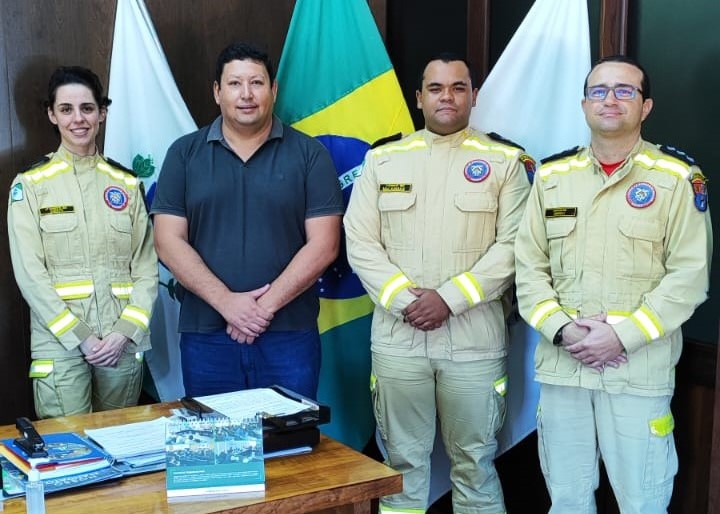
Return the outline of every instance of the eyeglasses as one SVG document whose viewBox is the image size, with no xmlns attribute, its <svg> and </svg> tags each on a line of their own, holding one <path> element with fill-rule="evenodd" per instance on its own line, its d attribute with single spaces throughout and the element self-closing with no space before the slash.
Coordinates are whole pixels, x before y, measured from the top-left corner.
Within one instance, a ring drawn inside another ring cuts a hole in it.
<svg viewBox="0 0 720 514">
<path fill-rule="evenodd" d="M 640 88 L 630 85 L 624 84 L 620 84 L 613 86 L 590 86 L 586 88 L 586 98 L 591 101 L 604 101 L 611 90 L 617 100 L 625 101 L 634 99 L 636 97 L 636 93 L 639 92 L 642 96 L 643 92 Z"/>
</svg>

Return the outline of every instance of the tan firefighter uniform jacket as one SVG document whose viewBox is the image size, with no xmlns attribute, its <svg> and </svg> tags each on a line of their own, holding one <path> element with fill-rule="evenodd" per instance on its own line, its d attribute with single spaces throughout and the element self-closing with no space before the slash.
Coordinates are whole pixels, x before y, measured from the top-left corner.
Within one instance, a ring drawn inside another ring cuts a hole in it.
<svg viewBox="0 0 720 514">
<path fill-rule="evenodd" d="M 542 334 L 535 358 L 537 380 L 544 383 L 650 396 L 671 395 L 674 387 L 674 368 L 680 356 L 682 343 L 681 325 L 707 297 L 709 257 L 712 245 L 704 179 L 700 170 L 640 139 L 625 162 L 608 178 L 590 149 L 579 149 L 546 162 L 538 169 L 526 212 L 516 240 L 517 291 L 521 315 Z M 583 365 L 563 349 L 551 343 L 557 331 L 575 317 L 584 305 L 601 305 L 627 353 L 628 362 L 599 373 Z"/>
<path fill-rule="evenodd" d="M 534 163 L 519 149 L 469 128 L 443 137 L 424 129 L 396 142 L 371 150 L 366 156 L 361 177 L 356 181 L 344 221 L 347 238 L 348 260 L 376 305 L 371 328 L 372 352 L 397 356 L 415 356 L 462 361 L 503 357 L 506 353 L 506 334 L 501 296 L 511 286 L 514 275 L 513 243 L 530 187 L 523 162 Z M 451 310 L 451 317 L 438 329 L 427 332 L 415 329 L 403 320 L 402 312 L 416 297 L 408 291 L 409 286 L 436 289 Z"/>
<path fill-rule="evenodd" d="M 150 349 L 149 324 L 153 304 L 157 294 L 158 278 L 157 259 L 153 244 L 152 228 L 149 222 L 139 179 L 98 155 L 78 158 L 61 146 L 49 159 L 18 175 L 11 186 L 8 209 L 9 241 L 15 279 L 31 311 L 31 341 L 33 358 L 49 358 L 80 354 L 79 344 L 92 334 L 102 338 L 112 332 L 122 333 L 136 344 L 127 345 L 126 353 Z"/>
</svg>

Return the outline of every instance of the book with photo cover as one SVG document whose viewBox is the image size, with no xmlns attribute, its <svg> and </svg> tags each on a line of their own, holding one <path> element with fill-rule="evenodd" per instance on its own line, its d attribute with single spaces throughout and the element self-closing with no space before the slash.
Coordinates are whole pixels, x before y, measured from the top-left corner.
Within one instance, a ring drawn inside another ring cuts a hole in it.
<svg viewBox="0 0 720 514">
<path fill-rule="evenodd" d="M 80 472 L 73 474 L 55 478 L 43 478 L 42 480 L 46 494 L 51 494 L 57 492 L 84 486 L 118 479 L 123 476 L 123 472 L 117 469 L 113 465 L 95 470 Z M 25 490 L 28 480 L 28 476 L 2 456 L 0 454 L 0 464 L 2 476 L 2 496 L 6 498 L 11 498 L 25 495 Z"/>
<path fill-rule="evenodd" d="M 262 420 L 260 415 L 239 420 L 216 418 L 188 421 L 168 422 L 166 430 L 166 462 L 167 496 L 169 501 L 185 499 L 195 500 L 220 495 L 234 495 L 263 496 L 265 489 L 265 470 L 264 465 Z"/>
<path fill-rule="evenodd" d="M 113 459 L 107 452 L 87 439 L 75 433 L 69 432 L 48 434 L 43 436 L 47 453 L 47 461 L 36 465 L 42 480 L 54 478 L 59 478 L 84 472 L 94 471 L 111 466 Z M 27 475 L 31 468 L 26 452 L 18 445 L 14 439 L 1 439 L 0 444 L 0 454 L 15 467 Z"/>
</svg>

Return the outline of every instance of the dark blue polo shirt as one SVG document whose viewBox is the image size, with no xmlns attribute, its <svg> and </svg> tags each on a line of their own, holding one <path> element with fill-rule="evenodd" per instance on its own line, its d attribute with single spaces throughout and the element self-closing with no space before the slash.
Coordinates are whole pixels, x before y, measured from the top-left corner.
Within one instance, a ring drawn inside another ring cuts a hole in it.
<svg viewBox="0 0 720 514">
<path fill-rule="evenodd" d="M 234 292 L 250 291 L 274 280 L 285 268 L 306 241 L 304 222 L 307 218 L 343 214 L 343 201 L 335 169 L 329 154 L 320 142 L 284 124 L 275 116 L 268 140 L 244 163 L 227 144 L 222 133 L 222 117 L 218 117 L 212 124 L 180 138 L 171 145 L 165 158 L 159 178 L 151 212 L 185 217 L 188 222 L 189 242 L 213 273 Z M 225 330 L 226 322 L 219 313 L 190 291 L 182 291 L 179 331 L 204 333 Z M 312 287 L 275 314 L 268 330 L 301 330 L 316 327 L 319 304 L 315 288 Z"/>
</svg>

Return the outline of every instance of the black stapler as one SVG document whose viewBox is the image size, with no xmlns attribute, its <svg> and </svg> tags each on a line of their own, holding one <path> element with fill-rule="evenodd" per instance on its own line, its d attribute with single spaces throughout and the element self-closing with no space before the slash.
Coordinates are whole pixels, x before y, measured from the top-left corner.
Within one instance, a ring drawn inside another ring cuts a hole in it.
<svg viewBox="0 0 720 514">
<path fill-rule="evenodd" d="M 22 436 L 15 439 L 15 443 L 27 454 L 28 458 L 41 458 L 48 457 L 48 454 L 45 448 L 45 443 L 41 436 L 38 433 L 30 420 L 26 417 L 21 417 L 16 419 L 16 427 Z"/>
</svg>

